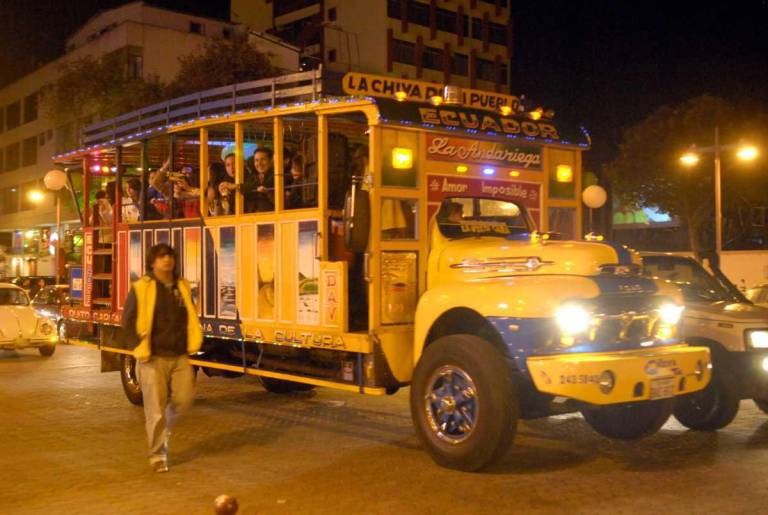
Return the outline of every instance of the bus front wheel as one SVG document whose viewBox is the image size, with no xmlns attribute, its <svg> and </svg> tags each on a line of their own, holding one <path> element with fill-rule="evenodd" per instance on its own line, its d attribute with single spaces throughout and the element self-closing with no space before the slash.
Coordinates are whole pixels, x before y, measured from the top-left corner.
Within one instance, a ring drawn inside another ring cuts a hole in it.
<svg viewBox="0 0 768 515">
<path fill-rule="evenodd" d="M 504 457 L 514 438 L 519 414 L 518 396 L 505 358 L 492 344 L 477 336 L 462 334 L 442 337 L 426 348 L 415 370 L 410 395 L 411 414 L 418 438 L 435 462 L 444 467 L 466 471 L 475 471 L 488 466 Z"/>
</svg>

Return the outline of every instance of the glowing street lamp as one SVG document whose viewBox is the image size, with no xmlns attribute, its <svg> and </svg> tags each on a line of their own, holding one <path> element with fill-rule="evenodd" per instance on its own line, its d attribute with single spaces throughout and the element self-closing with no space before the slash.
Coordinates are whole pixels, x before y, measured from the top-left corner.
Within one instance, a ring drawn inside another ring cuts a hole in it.
<svg viewBox="0 0 768 515">
<path fill-rule="evenodd" d="M 716 253 L 720 254 L 722 250 L 722 216 L 721 171 L 721 151 L 735 151 L 735 155 L 741 160 L 746 161 L 752 161 L 758 157 L 759 153 L 757 148 L 751 145 L 739 144 L 731 144 L 721 145 L 719 138 L 719 127 L 715 127 L 714 140 L 714 146 L 710 147 L 696 147 L 692 150 L 687 152 L 680 157 L 680 162 L 687 167 L 694 167 L 699 161 L 699 153 L 711 153 L 714 157 L 715 179 L 715 212 Z"/>
<path fill-rule="evenodd" d="M 61 250 L 61 199 L 60 190 L 66 186 L 67 178 L 66 172 L 56 169 L 48 171 L 43 180 L 46 187 L 50 190 L 54 191 L 56 196 L 56 232 L 57 236 L 55 248 L 56 270 L 56 281 L 58 284 L 62 275 Z"/>
</svg>

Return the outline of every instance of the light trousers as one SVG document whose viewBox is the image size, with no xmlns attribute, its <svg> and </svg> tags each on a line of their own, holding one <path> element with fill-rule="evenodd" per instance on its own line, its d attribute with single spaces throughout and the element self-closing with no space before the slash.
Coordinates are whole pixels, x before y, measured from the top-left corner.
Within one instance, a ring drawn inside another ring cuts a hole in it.
<svg viewBox="0 0 768 515">
<path fill-rule="evenodd" d="M 143 395 L 143 401 L 149 450 L 149 459 L 151 463 L 167 460 L 168 448 L 168 439 L 171 429 L 179 416 L 191 406 L 194 396 L 194 374 L 187 355 L 176 357 L 152 357 L 149 361 L 137 363 L 137 373 Z"/>
</svg>

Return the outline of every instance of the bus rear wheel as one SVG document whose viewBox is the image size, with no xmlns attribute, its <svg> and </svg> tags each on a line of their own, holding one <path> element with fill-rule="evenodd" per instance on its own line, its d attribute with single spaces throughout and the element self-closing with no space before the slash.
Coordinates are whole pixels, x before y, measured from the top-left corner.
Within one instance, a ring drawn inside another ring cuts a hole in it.
<svg viewBox="0 0 768 515">
<path fill-rule="evenodd" d="M 519 415 L 518 396 L 505 358 L 490 342 L 476 336 L 461 334 L 442 337 L 426 348 L 415 370 L 410 395 L 411 413 L 418 438 L 435 462 L 444 467 L 466 471 L 475 471 L 488 466 L 504 457 L 514 438 Z"/>
<path fill-rule="evenodd" d="M 143 405 L 143 396 L 138 378 L 136 372 L 136 361 L 134 357 L 129 355 L 123 354 L 121 357 L 121 365 L 120 370 L 121 380 L 126 397 L 133 405 Z"/>
<path fill-rule="evenodd" d="M 314 389 L 314 385 L 266 377 L 260 376 L 259 378 L 263 386 L 268 392 L 278 394 L 285 394 L 289 393 L 310 391 Z"/>
<path fill-rule="evenodd" d="M 630 440 L 649 436 L 657 432 L 669 418 L 675 405 L 675 398 L 611 405 L 589 410 L 583 410 L 582 414 L 589 425 L 598 433 L 608 438 Z"/>
</svg>

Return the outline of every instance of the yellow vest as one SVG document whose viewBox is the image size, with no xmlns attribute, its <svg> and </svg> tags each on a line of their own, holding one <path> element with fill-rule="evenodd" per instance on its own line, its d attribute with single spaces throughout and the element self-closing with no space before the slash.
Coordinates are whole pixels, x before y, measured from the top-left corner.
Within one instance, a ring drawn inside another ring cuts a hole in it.
<svg viewBox="0 0 768 515">
<path fill-rule="evenodd" d="M 133 352 L 134 357 L 140 361 L 147 361 L 151 356 L 151 341 L 152 326 L 157 290 L 157 281 L 148 276 L 144 276 L 132 284 L 136 295 L 137 301 L 136 332 L 141 340 Z M 179 278 L 178 287 L 187 310 L 187 353 L 192 354 L 198 351 L 201 347 L 203 335 L 196 308 L 192 300 L 191 289 L 187 280 Z"/>
</svg>

